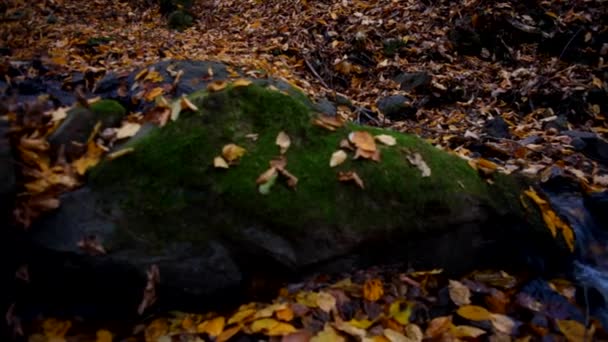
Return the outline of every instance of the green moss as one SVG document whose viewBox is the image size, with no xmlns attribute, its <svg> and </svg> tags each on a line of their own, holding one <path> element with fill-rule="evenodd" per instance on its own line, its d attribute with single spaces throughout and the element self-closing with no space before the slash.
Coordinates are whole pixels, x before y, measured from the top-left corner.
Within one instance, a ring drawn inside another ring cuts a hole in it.
<svg viewBox="0 0 608 342">
<path fill-rule="evenodd" d="M 174 11 L 169 14 L 168 19 L 168 24 L 170 28 L 178 30 L 183 30 L 191 26 L 193 23 L 194 18 L 189 13 L 181 9 L 179 9 Z"/>
<path fill-rule="evenodd" d="M 96 190 L 114 200 L 121 194 L 121 205 L 131 218 L 129 227 L 153 241 L 183 240 L 204 242 L 212 236 L 227 234 L 235 235 L 243 225 L 259 222 L 285 236 L 301 230 L 324 230 L 337 228 L 353 230 L 367 230 L 375 233 L 399 230 L 417 232 L 430 229 L 446 229 L 434 224 L 432 217 L 455 217 L 466 213 L 470 205 L 466 200 L 490 201 L 490 188 L 462 159 L 439 150 L 416 137 L 395 132 L 350 124 L 334 132 L 312 125 L 310 108 L 296 98 L 255 85 L 212 93 L 198 92 L 189 97 L 201 109 L 198 113 L 180 116 L 179 120 L 151 133 L 134 144 L 136 152 L 121 158 L 101 164 L 91 172 L 91 182 Z M 373 134 L 389 134 L 397 138 L 397 146 L 379 146 L 382 154 L 381 162 L 351 159 L 336 168 L 329 168 L 329 157 L 352 130 L 366 130 Z M 260 194 L 255 183 L 258 176 L 269 168 L 269 161 L 280 154 L 274 140 L 280 131 L 285 131 L 293 142 L 286 154 L 288 171 L 300 179 L 295 189 L 288 188 L 284 179 L 279 179 L 267 195 Z M 248 150 L 238 163 L 228 169 L 215 169 L 212 164 L 214 156 L 220 155 L 223 146 L 233 142 Z M 432 176 L 423 178 L 420 171 L 407 161 L 406 154 L 419 152 L 432 171 Z M 364 191 L 352 183 L 338 182 L 338 171 L 357 171 L 365 183 Z M 259 135 L 257 141 L 246 138 L 251 132 Z"/>
<path fill-rule="evenodd" d="M 126 115 L 126 111 L 124 107 L 118 102 L 113 100 L 101 100 L 95 102 L 90 105 L 90 110 L 94 113 L 97 120 L 101 120 L 104 126 L 111 125 L 115 123 L 119 120 Z"/>
</svg>

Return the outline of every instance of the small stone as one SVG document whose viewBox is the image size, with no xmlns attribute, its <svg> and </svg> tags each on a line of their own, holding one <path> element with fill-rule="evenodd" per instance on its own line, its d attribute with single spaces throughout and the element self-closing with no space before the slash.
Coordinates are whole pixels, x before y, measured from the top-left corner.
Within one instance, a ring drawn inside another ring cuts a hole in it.
<svg viewBox="0 0 608 342">
<path fill-rule="evenodd" d="M 412 107 L 410 103 L 411 100 L 407 97 L 402 95 L 392 95 L 380 99 L 377 104 L 379 110 L 383 114 L 388 118 L 392 120 L 396 119 L 400 119 L 407 118 L 413 116 L 416 112 L 416 108 Z"/>
<path fill-rule="evenodd" d="M 507 123 L 500 117 L 495 117 L 495 118 L 488 120 L 485 125 L 485 133 L 492 137 L 497 138 L 509 138 L 510 136 L 509 127 Z"/>
<path fill-rule="evenodd" d="M 426 72 L 416 72 L 410 73 L 404 72 L 395 77 L 395 81 L 400 84 L 400 89 L 406 91 L 410 91 L 414 90 L 418 88 L 423 88 L 429 86 L 431 83 L 432 79 L 431 75 Z"/>
</svg>

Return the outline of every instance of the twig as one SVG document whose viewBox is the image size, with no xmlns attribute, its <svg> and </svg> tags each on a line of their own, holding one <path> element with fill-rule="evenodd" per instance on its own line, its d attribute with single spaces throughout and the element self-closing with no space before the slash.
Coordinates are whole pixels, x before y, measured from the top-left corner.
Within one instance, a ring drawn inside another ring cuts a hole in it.
<svg viewBox="0 0 608 342">
<path fill-rule="evenodd" d="M 579 28 L 577 31 L 567 43 L 560 54 L 559 59 L 561 60 L 564 54 L 570 45 L 578 35 L 583 29 L 584 28 Z"/>
<path fill-rule="evenodd" d="M 325 88 L 330 89 L 331 89 L 326 83 L 323 79 L 314 68 L 308 60 L 307 58 L 304 58 L 304 60 L 307 66 L 313 74 L 321 83 Z"/>
</svg>

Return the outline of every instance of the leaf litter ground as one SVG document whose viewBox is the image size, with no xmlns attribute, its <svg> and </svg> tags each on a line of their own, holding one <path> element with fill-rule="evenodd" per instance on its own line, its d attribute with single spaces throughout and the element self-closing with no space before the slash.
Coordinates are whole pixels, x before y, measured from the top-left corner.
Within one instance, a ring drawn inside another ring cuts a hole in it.
<svg viewBox="0 0 608 342">
<path fill-rule="evenodd" d="M 107 72 L 126 72 L 164 58 L 216 60 L 243 69 L 250 78 L 267 73 L 287 80 L 317 98 L 337 99 L 344 94 L 355 105 L 338 107 L 338 116 L 420 135 L 441 148 L 460 155 L 481 172 L 521 172 L 549 179 L 557 174 L 575 178 L 587 192 L 604 190 L 608 184 L 604 152 L 581 147 L 577 132 L 594 133 L 602 143 L 608 128 L 605 120 L 606 104 L 606 19 L 600 0 L 573 4 L 538 1 L 528 9 L 510 1 L 487 3 L 472 0 L 455 6 L 449 2 L 426 3 L 422 1 L 229 1 L 196 3 L 193 12 L 199 13 L 195 26 L 182 32 L 169 30 L 158 9 L 143 2 L 89 1 L 41 1 L 31 6 L 20 0 L 6 2 L 0 34 L 2 45 L 10 49 L 10 56 L 4 58 L 3 65 L 39 58 L 63 72 L 94 72 L 91 87 Z M 340 303 L 343 295 L 330 292 L 331 284 L 310 298 L 324 298 L 330 302 L 308 306 L 282 292 L 288 306 L 275 310 L 260 323 L 246 316 L 237 325 L 195 316 L 181 322 L 183 330 L 201 329 L 201 335 L 218 336 L 243 333 L 277 335 L 317 325 L 307 331 L 321 339 L 338 339 L 348 336 L 406 341 L 418 339 L 418 332 L 436 337 L 445 333 L 467 339 L 481 333 L 520 336 L 541 336 L 558 333 L 568 337 L 592 334 L 570 321 L 585 322 L 579 317 L 542 313 L 542 300 L 522 306 L 533 312 L 517 316 L 518 309 L 493 308 L 487 301 L 516 302 L 513 291 L 467 305 L 467 291 L 486 291 L 462 281 L 450 283 L 449 295 L 453 303 L 464 304 L 452 317 L 429 315 L 426 320 L 411 320 L 416 329 L 390 316 L 395 300 L 417 300 L 400 294 L 389 297 L 392 281 L 385 279 L 377 283 L 355 282 L 364 294 L 341 289 L 346 299 L 356 299 L 370 326 L 351 324 L 326 293 Z M 17 211 L 26 227 L 35 212 L 59 207 L 58 194 L 79 186 L 82 174 L 106 152 L 91 139 L 84 155 L 70 164 L 61 160 L 50 166 L 45 131 L 36 120 L 21 124 L 17 148 L 26 165 L 23 171 L 29 180 L 25 185 L 26 203 Z M 406 94 L 409 100 L 397 115 L 379 113 L 379 98 Z M 542 208 L 547 226 L 567 232 L 569 227 L 532 191 L 527 194 Z M 415 277 L 405 276 L 404 287 L 427 290 Z M 564 295 L 555 284 L 545 283 L 570 303 L 575 299 L 570 290 Z M 490 324 L 485 326 L 453 323 L 457 317 Z M 87 239 L 82 246 L 102 254 L 104 248 Z M 138 122 L 128 123 L 117 131 L 128 137 Z M 313 309 L 307 315 L 291 308 L 297 304 Z M 151 100 L 163 90 L 153 89 L 145 98 Z M 52 114 L 58 123 L 62 120 L 61 110 Z M 427 75 L 412 82 L 411 74 Z M 167 331 L 178 332 L 168 320 Z M 377 313 L 364 306 L 375 304 Z M 522 322 L 525 329 L 512 332 Z M 66 333 L 51 324 L 50 330 Z M 344 175 L 344 179 L 356 179 L 355 175 Z M 262 304 L 252 306 L 257 313 Z M 97 340 L 108 336 L 103 332 Z"/>
</svg>

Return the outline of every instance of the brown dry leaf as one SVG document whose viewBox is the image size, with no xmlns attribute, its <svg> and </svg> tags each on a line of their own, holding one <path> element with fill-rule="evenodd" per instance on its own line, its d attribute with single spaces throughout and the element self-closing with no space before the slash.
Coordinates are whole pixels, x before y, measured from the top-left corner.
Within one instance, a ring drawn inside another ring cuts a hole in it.
<svg viewBox="0 0 608 342">
<path fill-rule="evenodd" d="M 319 292 L 317 296 L 317 306 L 322 310 L 328 313 L 332 311 L 332 310 L 336 308 L 336 300 L 334 296 L 329 293 L 325 292 Z"/>
<path fill-rule="evenodd" d="M 319 126 L 329 130 L 334 131 L 338 128 L 342 127 L 345 123 L 337 117 L 320 114 L 312 120 L 313 125 Z"/>
<path fill-rule="evenodd" d="M 379 162 L 380 160 L 380 151 L 378 150 L 372 151 L 374 152 L 363 150 L 357 147 L 355 154 L 354 159 L 362 158 L 366 159 L 370 159 L 374 161 Z"/>
<path fill-rule="evenodd" d="M 592 327 L 588 329 L 586 334 L 585 333 L 585 328 L 583 324 L 577 321 L 573 320 L 556 320 L 556 324 L 559 329 L 569 342 L 576 342 L 585 341 L 585 335 L 587 336 L 587 341 L 592 341 L 595 330 L 595 326 L 592 325 Z"/>
<path fill-rule="evenodd" d="M 452 324 L 452 316 L 450 315 L 448 316 L 443 316 L 432 319 L 429 323 L 425 332 L 425 337 L 434 339 L 440 336 L 451 328 Z"/>
<path fill-rule="evenodd" d="M 283 336 L 280 342 L 308 342 L 311 340 L 312 336 L 311 332 L 310 332 L 306 330 L 299 330 L 299 331 Z"/>
<path fill-rule="evenodd" d="M 449 280 L 449 295 L 452 301 L 458 306 L 467 305 L 471 304 L 471 299 L 470 301 L 471 294 L 470 290 L 465 285 L 458 281 L 453 280 Z"/>
<path fill-rule="evenodd" d="M 252 82 L 251 80 L 241 78 L 236 80 L 232 83 L 232 85 L 234 88 L 243 87 L 249 86 Z"/>
<path fill-rule="evenodd" d="M 339 165 L 343 163 L 347 158 L 347 153 L 342 150 L 338 150 L 332 154 L 330 161 L 330 167 L 334 167 Z"/>
<path fill-rule="evenodd" d="M 343 182 L 350 181 L 354 181 L 361 189 L 365 189 L 364 183 L 363 182 L 356 172 L 352 171 L 348 171 L 344 172 L 338 172 L 338 180 Z"/>
<path fill-rule="evenodd" d="M 422 173 L 422 177 L 429 177 L 431 174 L 431 170 L 423 159 L 419 153 L 408 154 L 407 157 L 408 161 L 413 165 L 417 167 L 421 172 Z"/>
<path fill-rule="evenodd" d="M 247 152 L 244 148 L 232 143 L 225 145 L 222 149 L 222 156 L 229 164 L 233 164 L 235 162 L 240 158 Z"/>
<path fill-rule="evenodd" d="M 220 334 L 216 337 L 216 342 L 223 342 L 227 341 L 235 335 L 241 330 L 241 325 L 237 325 L 237 326 L 232 327 L 225 330 Z"/>
<path fill-rule="evenodd" d="M 340 142 L 339 147 L 342 148 L 352 151 L 354 151 L 355 150 L 348 140 L 349 139 L 342 139 Z"/>
<path fill-rule="evenodd" d="M 221 316 L 205 321 L 201 323 L 197 326 L 197 333 L 203 333 L 207 334 L 211 337 L 215 337 L 219 335 L 223 332 L 226 322 L 224 317 Z"/>
<path fill-rule="evenodd" d="M 83 250 L 88 254 L 92 256 L 102 255 L 106 255 L 106 250 L 101 244 L 96 235 L 91 235 L 93 236 L 88 236 L 80 239 L 77 243 L 78 247 Z"/>
<path fill-rule="evenodd" d="M 215 168 L 229 168 L 229 166 L 227 162 L 220 156 L 216 156 L 213 161 L 213 164 Z"/>
<path fill-rule="evenodd" d="M 490 320 L 492 316 L 492 314 L 484 308 L 479 306 L 471 305 L 465 305 L 458 308 L 457 312 L 460 316 L 473 321 L 477 321 Z"/>
<path fill-rule="evenodd" d="M 164 93 L 164 89 L 160 87 L 155 87 L 146 93 L 144 97 L 148 102 L 152 101 L 157 97 L 163 94 Z"/>
<path fill-rule="evenodd" d="M 369 279 L 364 283 L 363 290 L 363 295 L 366 300 L 374 302 L 380 299 L 384 295 L 383 282 L 379 279 Z"/>
<path fill-rule="evenodd" d="M 358 328 L 353 326 L 348 323 L 343 321 L 338 317 L 333 325 L 335 328 L 339 330 L 348 334 L 353 337 L 357 337 L 363 341 L 366 337 L 367 333 L 365 329 Z"/>
<path fill-rule="evenodd" d="M 85 154 L 80 158 L 72 162 L 72 165 L 76 171 L 81 176 L 85 174 L 88 169 L 98 164 L 104 151 L 104 150 L 99 147 L 94 141 L 90 141 L 87 145 L 87 150 Z"/>
<path fill-rule="evenodd" d="M 119 140 L 130 137 L 134 136 L 140 129 L 141 125 L 137 123 L 127 122 L 120 128 L 116 131 L 116 139 Z"/>
<path fill-rule="evenodd" d="M 264 184 L 268 182 L 274 177 L 278 176 L 278 172 L 275 167 L 271 167 L 260 175 L 256 180 L 256 184 L 261 185 L 259 184 Z"/>
<path fill-rule="evenodd" d="M 396 139 L 392 136 L 384 134 L 380 134 L 382 135 L 376 135 L 374 138 L 378 141 L 385 145 L 389 146 L 393 146 L 396 145 Z"/>
<path fill-rule="evenodd" d="M 550 204 L 539 196 L 532 187 L 528 188 L 530 189 L 523 192 L 536 203 L 540 209 L 545 223 L 548 228 L 551 232 L 555 238 L 558 230 L 561 231 L 562 235 L 570 250 L 570 251 L 574 251 L 574 246 L 575 238 L 573 230 L 569 225 L 565 222 L 551 209 Z"/>
<path fill-rule="evenodd" d="M 516 325 L 515 321 L 509 317 L 505 315 L 492 313 L 491 316 L 491 321 L 493 326 L 496 331 L 509 335 L 513 333 Z"/>
<path fill-rule="evenodd" d="M 383 332 L 384 336 L 391 342 L 420 342 L 421 340 L 412 339 L 398 331 L 391 329 L 384 329 Z"/>
<path fill-rule="evenodd" d="M 369 132 L 365 131 L 355 131 L 350 133 L 348 137 L 350 142 L 358 148 L 365 151 L 370 152 L 375 152 L 377 149 L 375 141 L 373 136 Z"/>
<path fill-rule="evenodd" d="M 147 283 L 145 288 L 144 288 L 142 301 L 138 308 L 138 312 L 141 316 L 145 310 L 156 302 L 157 299 L 156 294 L 156 287 L 160 282 L 159 268 L 156 264 L 152 264 L 147 271 Z"/>
<path fill-rule="evenodd" d="M 465 325 L 461 325 L 457 326 L 454 326 L 451 330 L 451 332 L 454 337 L 461 338 L 476 338 L 487 333 L 487 332 L 483 330 L 476 327 Z"/>
<path fill-rule="evenodd" d="M 278 168 L 279 173 L 285 177 L 287 178 L 287 185 L 292 188 L 294 188 L 296 187 L 298 182 L 298 178 L 285 169 L 283 168 Z"/>
<path fill-rule="evenodd" d="M 291 140 L 290 138 L 284 131 L 280 131 L 277 136 L 275 143 L 280 147 L 280 152 L 281 154 L 285 154 L 291 144 Z"/>
<path fill-rule="evenodd" d="M 214 81 L 210 83 L 209 83 L 207 87 L 207 90 L 211 92 L 217 92 L 222 90 L 226 88 L 227 84 L 227 82 L 223 81 Z"/>
<path fill-rule="evenodd" d="M 180 100 L 180 106 L 182 110 L 189 109 L 187 110 L 194 111 L 198 111 L 198 107 L 191 102 L 185 95 L 182 95 L 181 99 Z"/>
<path fill-rule="evenodd" d="M 106 158 L 108 161 L 113 160 L 118 158 L 129 154 L 135 151 L 136 150 L 132 147 L 127 147 L 129 148 L 124 148 L 120 150 L 110 153 L 106 156 Z"/>
<path fill-rule="evenodd" d="M 422 342 L 423 338 L 423 333 L 421 329 L 418 325 L 412 323 L 405 326 L 405 335 L 408 341 L 415 342 Z"/>
</svg>

